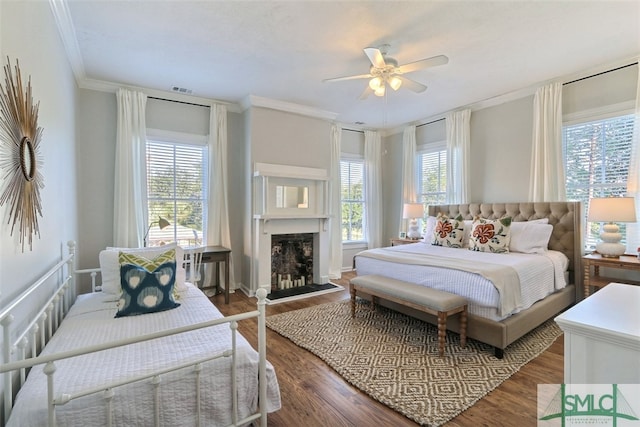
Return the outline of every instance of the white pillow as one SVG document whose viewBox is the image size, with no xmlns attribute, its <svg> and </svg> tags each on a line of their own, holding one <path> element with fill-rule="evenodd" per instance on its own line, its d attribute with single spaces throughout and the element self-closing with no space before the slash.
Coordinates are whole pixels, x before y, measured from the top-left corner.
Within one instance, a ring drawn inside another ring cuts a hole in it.
<svg viewBox="0 0 640 427">
<path fill-rule="evenodd" d="M 147 258 L 152 258 L 170 249 L 176 248 L 176 289 L 180 291 L 186 289 L 185 280 L 186 282 L 186 272 L 183 265 L 184 253 L 183 248 L 179 246 L 174 242 L 163 246 L 142 248 L 126 248 L 108 247 L 99 253 L 99 258 L 102 280 L 102 292 L 118 295 L 121 294 L 120 275 L 119 252 L 132 253 Z"/>
<path fill-rule="evenodd" d="M 531 253 L 545 253 L 548 249 L 548 244 L 554 227 L 548 223 L 548 219 L 543 219 L 546 221 L 537 220 L 521 222 L 511 222 L 511 239 L 509 245 L 510 252 Z"/>
<path fill-rule="evenodd" d="M 423 237 L 423 241 L 426 243 L 430 244 L 432 239 L 436 223 L 436 217 L 432 216 L 428 216 L 426 223 L 425 230 Z"/>
<path fill-rule="evenodd" d="M 470 239 L 471 231 L 473 227 L 473 220 L 464 220 L 464 227 L 463 234 L 462 247 L 464 248 L 468 248 Z"/>
</svg>

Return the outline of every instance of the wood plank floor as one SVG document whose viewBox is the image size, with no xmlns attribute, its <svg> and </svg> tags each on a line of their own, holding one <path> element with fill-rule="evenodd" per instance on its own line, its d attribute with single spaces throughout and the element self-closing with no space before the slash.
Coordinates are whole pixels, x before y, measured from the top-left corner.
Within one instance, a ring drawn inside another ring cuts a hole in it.
<svg viewBox="0 0 640 427">
<path fill-rule="evenodd" d="M 281 390 L 282 408 L 269 416 L 268 426 L 277 427 L 305 426 L 309 427 L 324 426 L 418 426 L 414 422 L 371 398 L 342 379 L 335 371 L 314 355 L 267 328 L 267 358 L 275 368 Z M 550 348 L 469 409 L 447 423 L 446 427 L 509 426 L 536 426 L 537 384 L 557 384 L 563 382 L 563 339 L 561 335 Z M 294 301 L 267 306 L 267 316 L 349 298 L 348 280 L 355 273 L 345 273 L 337 283 L 344 286 L 346 290 Z M 229 304 L 225 306 L 223 294 L 210 298 L 225 316 L 255 310 L 255 298 L 248 298 L 243 292 L 239 291 L 231 295 Z M 240 332 L 255 346 L 257 341 L 256 322 L 242 322 L 239 327 Z"/>
</svg>

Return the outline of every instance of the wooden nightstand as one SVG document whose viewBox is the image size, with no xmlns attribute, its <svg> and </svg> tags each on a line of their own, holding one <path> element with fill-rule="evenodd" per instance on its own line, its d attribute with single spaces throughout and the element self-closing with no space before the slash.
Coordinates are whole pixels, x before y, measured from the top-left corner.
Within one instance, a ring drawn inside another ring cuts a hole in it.
<svg viewBox="0 0 640 427">
<path fill-rule="evenodd" d="M 391 246 L 395 246 L 419 242 L 423 239 L 418 239 L 398 238 L 392 238 L 391 241 Z"/>
<path fill-rule="evenodd" d="M 607 258 L 603 257 L 599 254 L 590 254 L 583 257 L 584 281 L 584 294 L 585 298 L 589 296 L 591 286 L 601 288 L 612 282 L 616 282 L 636 285 L 640 285 L 640 281 L 605 277 L 600 275 L 600 267 L 616 269 L 631 270 L 640 273 L 640 261 L 636 256 L 628 255 L 623 255 L 618 258 Z"/>
</svg>

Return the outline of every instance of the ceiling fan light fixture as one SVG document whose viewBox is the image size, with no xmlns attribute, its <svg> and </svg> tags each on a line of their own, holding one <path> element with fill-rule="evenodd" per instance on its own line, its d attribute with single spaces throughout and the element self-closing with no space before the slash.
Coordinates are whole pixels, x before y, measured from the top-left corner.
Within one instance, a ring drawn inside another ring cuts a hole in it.
<svg viewBox="0 0 640 427">
<path fill-rule="evenodd" d="M 402 81 L 399 77 L 395 76 L 394 76 L 389 79 L 389 84 L 394 91 L 396 91 L 400 88 L 402 84 Z"/>
<path fill-rule="evenodd" d="M 374 94 L 377 96 L 381 97 L 385 95 L 385 86 L 383 83 L 380 87 L 374 90 Z"/>
<path fill-rule="evenodd" d="M 381 78 L 382 77 L 373 77 L 369 82 L 369 86 L 373 91 L 379 90 L 380 87 L 383 86 L 383 82 Z"/>
</svg>

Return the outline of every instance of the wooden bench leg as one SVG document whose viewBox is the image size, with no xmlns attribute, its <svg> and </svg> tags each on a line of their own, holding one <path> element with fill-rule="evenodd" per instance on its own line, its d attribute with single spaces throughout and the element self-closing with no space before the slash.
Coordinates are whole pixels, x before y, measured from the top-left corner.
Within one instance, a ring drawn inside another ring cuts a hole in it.
<svg viewBox="0 0 640 427">
<path fill-rule="evenodd" d="M 354 318 L 355 318 L 356 298 L 356 291 L 353 285 L 351 283 L 350 285 L 351 305 L 351 317 Z"/>
<path fill-rule="evenodd" d="M 444 350 L 446 333 L 446 329 L 447 313 L 445 312 L 438 312 L 438 326 L 437 324 L 438 330 L 438 348 L 439 356 L 444 356 Z"/>
<path fill-rule="evenodd" d="M 467 316 L 467 306 L 465 305 L 463 310 L 460 315 L 461 316 L 460 321 L 460 339 L 461 347 L 465 347 L 466 346 L 466 342 Z"/>
</svg>

